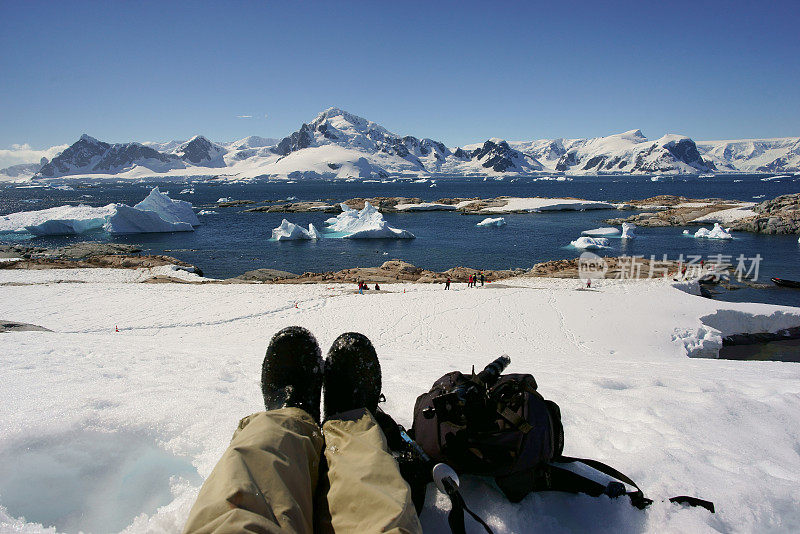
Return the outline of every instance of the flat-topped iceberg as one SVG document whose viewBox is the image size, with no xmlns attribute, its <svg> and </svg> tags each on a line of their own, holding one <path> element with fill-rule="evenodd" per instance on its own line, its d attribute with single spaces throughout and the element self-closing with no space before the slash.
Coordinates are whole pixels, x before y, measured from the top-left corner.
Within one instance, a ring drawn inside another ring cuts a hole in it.
<svg viewBox="0 0 800 534">
<path fill-rule="evenodd" d="M 581 249 L 597 249 L 608 248 L 608 242 L 609 244 L 608 238 L 583 236 L 575 240 L 570 243 L 573 247 Z"/>
<path fill-rule="evenodd" d="M 594 229 L 582 231 L 581 234 L 589 236 L 595 236 L 616 235 L 620 234 L 620 230 L 614 227 L 602 227 Z"/>
<path fill-rule="evenodd" d="M 730 229 L 723 229 L 719 223 L 714 223 L 714 227 L 710 230 L 706 228 L 701 228 L 695 232 L 694 237 L 696 238 L 719 239 L 733 239 L 733 236 L 729 233 Z"/>
<path fill-rule="evenodd" d="M 309 223 L 309 227 L 307 230 L 300 226 L 290 222 L 286 219 L 283 219 L 280 226 L 272 230 L 272 240 L 278 241 L 293 240 L 308 240 L 317 239 L 320 237 L 318 232 L 312 223 Z"/>
<path fill-rule="evenodd" d="M 110 204 L 102 207 L 94 207 L 82 205 L 76 206 L 62 206 L 41 210 L 18 212 L 0 216 L 0 233 L 28 233 L 36 235 L 68 235 L 82 233 L 102 228 L 108 217 L 116 211 L 116 204 Z"/>
<path fill-rule="evenodd" d="M 18 212 L 0 217 L 0 233 L 29 233 L 37 236 L 50 235 L 71 235 L 102 230 L 112 234 L 122 234 L 160 232 L 193 231 L 194 227 L 200 224 L 189 202 L 171 199 L 156 186 L 143 201 L 132 207 L 122 204 L 110 204 L 100 207 L 66 205 L 42 210 Z"/>
<path fill-rule="evenodd" d="M 343 202 L 340 206 L 343 212 L 335 217 L 329 218 L 326 222 L 329 231 L 344 234 L 342 238 L 355 239 L 411 239 L 416 238 L 413 234 L 405 230 L 390 227 L 380 212 L 368 202 L 365 202 L 364 208 L 358 211 L 349 207 Z"/>
<path fill-rule="evenodd" d="M 476 226 L 481 227 L 501 227 L 506 225 L 506 221 L 504 217 L 499 217 L 495 218 L 486 218 L 478 223 L 477 222 Z"/>
</svg>

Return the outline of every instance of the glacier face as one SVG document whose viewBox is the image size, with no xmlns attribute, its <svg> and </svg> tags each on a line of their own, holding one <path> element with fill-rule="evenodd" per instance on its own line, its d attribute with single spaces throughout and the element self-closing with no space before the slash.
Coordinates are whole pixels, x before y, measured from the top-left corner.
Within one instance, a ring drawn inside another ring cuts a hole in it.
<svg viewBox="0 0 800 534">
<path fill-rule="evenodd" d="M 466 176 L 523 175 L 550 172 L 569 174 L 696 174 L 712 172 L 800 172 L 800 138 L 764 139 L 696 142 L 689 137 L 669 134 L 650 141 L 639 129 L 603 137 L 575 139 L 549 139 L 510 142 L 493 137 L 481 143 L 451 148 L 436 140 L 392 133 L 381 125 L 338 108 L 329 108 L 281 140 L 252 136 L 228 143 L 216 143 L 200 135 L 184 141 L 109 144 L 85 135 L 50 161 L 45 160 L 24 169 L 26 174 L 37 171 L 33 179 L 75 176 L 138 178 L 148 176 L 215 176 L 222 172 L 231 179 L 271 178 L 276 179 L 382 179 L 393 176 L 425 177 L 438 174 Z M 0 169 L 0 179 L 19 177 L 20 169 Z"/>
</svg>

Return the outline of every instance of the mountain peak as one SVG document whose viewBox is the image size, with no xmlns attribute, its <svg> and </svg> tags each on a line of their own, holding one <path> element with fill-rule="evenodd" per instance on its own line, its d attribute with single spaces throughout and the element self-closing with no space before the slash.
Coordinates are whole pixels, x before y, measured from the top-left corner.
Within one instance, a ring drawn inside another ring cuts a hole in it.
<svg viewBox="0 0 800 534">
<path fill-rule="evenodd" d="M 634 140 L 645 140 L 646 138 L 643 133 L 639 128 L 634 130 L 630 130 L 617 135 L 621 137 Z"/>
<path fill-rule="evenodd" d="M 80 141 L 89 142 L 87 143 L 96 144 L 100 142 L 97 139 L 92 137 L 87 134 L 83 133 L 85 134 L 82 134 L 79 140 Z"/>
</svg>

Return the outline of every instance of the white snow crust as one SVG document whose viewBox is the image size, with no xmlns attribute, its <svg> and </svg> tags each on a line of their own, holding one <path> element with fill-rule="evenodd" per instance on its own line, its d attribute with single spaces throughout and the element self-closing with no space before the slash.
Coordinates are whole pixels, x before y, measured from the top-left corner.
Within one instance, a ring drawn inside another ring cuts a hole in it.
<svg viewBox="0 0 800 534">
<path fill-rule="evenodd" d="M 383 292 L 359 296 L 350 285 L 200 285 L 131 283 L 132 270 L 89 269 L 48 271 L 0 271 L 0 299 L 3 319 L 40 325 L 54 332 L 3 332 L 4 362 L 0 371 L 0 510 L 0 532 L 45 533 L 59 518 L 81 510 L 104 510 L 106 516 L 85 518 L 95 531 L 156 532 L 180 532 L 201 483 L 224 451 L 241 417 L 263 409 L 259 381 L 261 364 L 269 335 L 293 323 L 311 329 L 324 351 L 341 332 L 360 331 L 375 343 L 383 371 L 384 408 L 408 428 L 415 399 L 445 372 L 483 366 L 504 352 L 511 356 L 510 372 L 533 372 L 542 394 L 560 405 L 566 434 L 565 454 L 602 460 L 632 477 L 655 502 L 644 512 L 631 507 L 627 500 L 556 493 L 531 494 L 518 504 L 508 502 L 489 479 L 461 476 L 465 500 L 498 533 L 553 532 L 797 532 L 800 526 L 800 366 L 792 363 L 688 358 L 697 346 L 711 350 L 722 334 L 774 330 L 800 324 L 800 309 L 760 304 L 730 303 L 694 297 L 661 281 L 599 281 L 592 291 L 575 291 L 575 280 L 514 279 L 469 290 L 458 284 L 448 293 L 433 285 L 383 284 Z M 425 532 L 446 533 L 449 502 L 431 486 L 421 518 Z M 665 499 L 684 493 L 716 501 L 717 513 L 670 504 Z M 154 473 L 117 486 L 104 484 L 131 472 Z M 25 498 L 30 504 L 26 521 L 9 505 Z M 116 488 L 124 489 L 128 506 L 113 506 Z M 481 532 L 480 527 L 467 519 L 467 532 Z M 82 283 L 52 283 L 63 276 Z"/>
<path fill-rule="evenodd" d="M 488 207 L 480 210 L 480 213 L 499 213 L 522 212 L 554 211 L 569 210 L 576 210 L 581 211 L 595 209 L 615 209 L 614 205 L 606 202 L 563 198 L 543 198 L 535 197 L 521 198 L 511 197 L 505 206 L 495 207 Z"/>
</svg>

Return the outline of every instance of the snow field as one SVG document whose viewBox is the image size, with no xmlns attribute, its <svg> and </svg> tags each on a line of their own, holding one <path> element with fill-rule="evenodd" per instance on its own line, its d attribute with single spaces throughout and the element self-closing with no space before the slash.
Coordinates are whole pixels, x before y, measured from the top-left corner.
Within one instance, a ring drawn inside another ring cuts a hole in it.
<svg viewBox="0 0 800 534">
<path fill-rule="evenodd" d="M 311 329 L 324 352 L 341 332 L 360 331 L 373 340 L 381 360 L 387 411 L 409 427 L 415 398 L 447 371 L 482 367 L 504 352 L 513 359 L 508 372 L 533 372 L 542 394 L 561 405 L 566 435 L 565 454 L 600 459 L 632 477 L 656 503 L 642 513 L 626 501 L 561 494 L 530 495 L 519 504 L 508 503 L 491 483 L 477 477 L 462 477 L 465 499 L 498 532 L 713 532 L 796 531 L 800 526 L 800 366 L 778 362 L 739 362 L 688 358 L 686 341 L 716 329 L 762 329 L 779 312 L 778 328 L 800 318 L 800 309 L 767 305 L 724 303 L 691 296 L 662 281 L 599 281 L 597 291 L 576 291 L 581 281 L 545 279 L 510 280 L 470 290 L 458 283 L 450 293 L 435 285 L 385 284 L 386 293 L 358 295 L 350 285 L 157 285 L 122 283 L 115 270 L 93 269 L 87 283 L 64 284 L 46 283 L 64 272 L 27 272 L 33 285 L 0 285 L 0 318 L 43 326 L 55 331 L 2 333 L 5 358 L 0 374 L 0 465 L 15 465 L 31 449 L 39 451 L 39 469 L 17 479 L 16 485 L 0 484 L 0 530 L 42 532 L 34 523 L 22 523 L 10 505 L 16 495 L 39 496 L 67 443 L 88 448 L 72 475 L 62 470 L 56 480 L 62 493 L 72 493 L 84 508 L 113 502 L 105 484 L 79 486 L 74 477 L 94 466 L 94 475 L 104 481 L 136 458 L 144 456 L 143 472 L 168 471 L 172 479 L 142 476 L 127 499 L 139 506 L 96 521 L 129 525 L 127 532 L 179 531 L 203 478 L 212 470 L 242 416 L 263 409 L 259 383 L 261 361 L 271 334 L 294 323 Z M 426 532 L 448 532 L 446 498 L 430 488 L 422 521 Z M 660 501 L 675 494 L 693 494 L 716 502 L 717 515 Z M 18 271 L 0 271 L 0 284 L 18 281 Z M 145 495 L 160 494 L 159 503 L 146 503 Z M 183 469 L 190 462 L 201 478 Z M 467 532 L 479 532 L 476 524 L 468 521 Z"/>
</svg>

